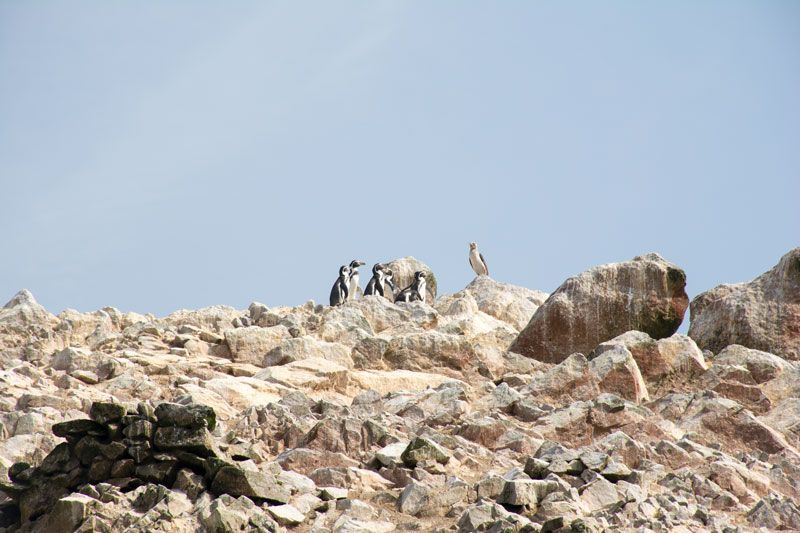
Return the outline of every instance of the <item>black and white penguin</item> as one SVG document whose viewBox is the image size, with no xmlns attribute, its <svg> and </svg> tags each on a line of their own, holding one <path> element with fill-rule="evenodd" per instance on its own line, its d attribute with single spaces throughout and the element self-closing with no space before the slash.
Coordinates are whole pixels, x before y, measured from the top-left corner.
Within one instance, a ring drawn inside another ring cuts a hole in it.
<svg viewBox="0 0 800 533">
<path fill-rule="evenodd" d="M 478 250 L 477 245 L 474 241 L 469 244 L 470 249 L 469 256 L 469 262 L 473 270 L 478 276 L 483 275 L 489 275 L 488 267 L 484 258 Z"/>
<path fill-rule="evenodd" d="M 350 267 L 344 265 L 339 268 L 339 276 L 331 289 L 330 298 L 330 305 L 335 306 L 342 305 L 347 299 L 349 292 Z"/>
<path fill-rule="evenodd" d="M 420 301 L 425 301 L 426 285 L 426 278 L 425 273 L 421 271 L 417 271 L 414 275 L 414 280 L 411 285 L 400 292 L 395 299 L 395 303 L 401 302 Z"/>
<path fill-rule="evenodd" d="M 365 263 L 359 260 L 352 260 L 349 266 L 350 270 L 348 286 L 349 292 L 347 300 L 355 300 L 359 289 L 359 276 L 358 267 L 363 266 Z"/>
<path fill-rule="evenodd" d="M 391 280 L 392 272 L 382 264 L 376 263 L 372 268 L 373 275 L 368 283 L 364 293 L 365 296 L 372 295 L 376 295 L 385 296 L 385 285 L 388 284 L 394 291 L 394 285 Z"/>
</svg>

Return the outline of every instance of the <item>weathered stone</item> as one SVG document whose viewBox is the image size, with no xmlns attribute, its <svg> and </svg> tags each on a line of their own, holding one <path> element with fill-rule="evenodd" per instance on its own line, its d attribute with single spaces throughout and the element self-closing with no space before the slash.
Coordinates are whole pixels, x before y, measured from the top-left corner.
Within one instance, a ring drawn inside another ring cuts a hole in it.
<svg viewBox="0 0 800 533">
<path fill-rule="evenodd" d="M 215 445 L 211 435 L 205 427 L 197 427 L 193 428 L 183 427 L 160 427 L 155 430 L 154 444 L 157 449 L 165 451 L 176 450 L 183 450 L 197 455 L 206 457 L 215 453 Z"/>
<path fill-rule="evenodd" d="M 158 426 L 176 426 L 186 428 L 208 428 L 209 431 L 213 431 L 216 426 L 216 415 L 213 409 L 207 406 L 194 404 L 188 405 L 183 405 L 172 403 L 161 403 L 155 409 L 154 414 L 158 421 Z"/>
<path fill-rule="evenodd" d="M 122 431 L 123 435 L 131 439 L 143 439 L 148 440 L 152 438 L 153 434 L 153 424 L 147 420 L 139 419 L 126 426 Z"/>
<path fill-rule="evenodd" d="M 531 479 L 515 479 L 506 481 L 503 491 L 498 499 L 498 503 L 503 503 L 511 505 L 527 506 L 535 510 L 539 501 L 543 500 L 547 495 L 559 489 L 558 483 L 549 480 Z"/>
<path fill-rule="evenodd" d="M 254 471 L 246 471 L 234 466 L 224 466 L 216 474 L 211 485 L 211 490 L 217 494 L 229 494 L 234 497 L 243 496 L 253 499 L 282 503 L 288 503 L 290 495 L 289 491 L 273 476 Z"/>
<path fill-rule="evenodd" d="M 779 377 L 782 373 L 790 368 L 790 363 L 783 359 L 775 355 L 765 352 L 747 348 L 739 345 L 731 345 L 724 348 L 714 359 L 714 365 L 740 365 L 746 367 L 756 384 L 761 384 Z"/>
<path fill-rule="evenodd" d="M 171 486 L 177 473 L 177 461 L 164 461 L 140 465 L 136 466 L 135 471 L 135 476 L 146 482 L 156 483 Z"/>
<path fill-rule="evenodd" d="M 658 385 L 665 376 L 677 374 L 683 374 L 689 377 L 699 374 L 709 368 L 701 351 L 690 337 L 679 334 L 675 334 L 669 337 L 658 340 L 653 339 L 644 332 L 634 331 L 629 331 L 597 346 L 589 356 L 593 359 L 606 351 L 614 349 L 618 346 L 624 346 L 632 355 L 645 381 Z"/>
<path fill-rule="evenodd" d="M 84 419 L 79 419 L 53 424 L 52 431 L 56 436 L 76 440 L 85 435 L 100 436 L 104 436 L 107 432 L 104 426 L 92 420 Z"/>
<path fill-rule="evenodd" d="M 229 347 L 232 360 L 257 365 L 261 365 L 267 353 L 279 346 L 283 341 L 292 338 L 288 328 L 282 324 L 265 328 L 255 326 L 233 329 L 229 329 L 224 332 L 226 342 Z"/>
<path fill-rule="evenodd" d="M 700 348 L 718 352 L 729 345 L 736 344 L 770 353 L 792 360 L 800 360 L 800 248 L 795 248 L 782 257 L 774 268 L 749 282 L 732 285 L 722 285 L 698 295 L 692 302 L 689 334 L 697 343 Z"/>
<path fill-rule="evenodd" d="M 281 505 L 267 507 L 267 510 L 274 519 L 280 524 L 287 526 L 295 526 L 301 524 L 305 519 L 305 515 L 292 505 L 286 504 Z"/>
<path fill-rule="evenodd" d="M 132 476 L 135 471 L 136 463 L 133 459 L 121 459 L 114 462 L 110 470 L 109 474 L 111 478 L 123 478 Z"/>
<path fill-rule="evenodd" d="M 589 361 L 590 370 L 597 380 L 600 390 L 617 394 L 636 403 L 640 403 L 649 399 L 647 387 L 632 354 L 622 345 L 604 351 Z"/>
<path fill-rule="evenodd" d="M 433 441 L 424 437 L 417 437 L 411 441 L 401 455 L 401 459 L 406 466 L 414 467 L 420 462 L 431 460 L 445 465 L 449 461 L 450 456 L 443 448 Z"/>
<path fill-rule="evenodd" d="M 37 531 L 44 533 L 60 533 L 66 531 L 76 531 L 78 527 L 88 518 L 90 512 L 99 507 L 100 502 L 86 495 L 77 493 L 74 493 L 57 501 L 50 512 L 37 525 Z"/>
<path fill-rule="evenodd" d="M 540 306 L 529 323 L 511 346 L 509 350 L 546 362 L 560 362 L 574 352 L 588 353 L 599 344 L 630 330 L 642 331 L 657 339 L 671 336 L 681 324 L 689 300 L 685 292 L 686 278 L 682 270 L 655 254 L 647 254 L 626 262 L 599 266 L 567 280 Z"/>
</svg>

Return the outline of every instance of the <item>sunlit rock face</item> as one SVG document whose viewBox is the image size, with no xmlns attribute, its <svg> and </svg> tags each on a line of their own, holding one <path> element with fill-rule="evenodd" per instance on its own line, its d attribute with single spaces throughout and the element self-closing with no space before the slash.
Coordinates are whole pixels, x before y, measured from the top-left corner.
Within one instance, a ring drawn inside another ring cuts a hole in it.
<svg viewBox="0 0 800 533">
<path fill-rule="evenodd" d="M 793 361 L 800 360 L 800 248 L 795 248 L 782 257 L 776 266 L 750 282 L 718 286 L 697 296 L 691 303 L 690 312 L 691 319 L 689 334 L 701 348 L 717 353 L 730 344 L 735 344 L 771 353 Z"/>
<path fill-rule="evenodd" d="M 734 343 L 705 354 L 692 338 L 674 333 L 686 308 L 683 271 L 653 254 L 627 262 L 597 267 L 565 282 L 552 296 L 479 276 L 457 293 L 399 305 L 374 295 L 333 308 L 309 302 L 292 308 L 253 303 L 246 311 L 224 306 L 178 311 L 162 319 L 108 308 L 89 313 L 67 310 L 54 317 L 23 290 L 0 313 L 0 531 L 397 531 L 539 531 L 798 529 L 800 368 L 790 357 Z M 791 345 L 783 326 L 758 333 L 776 347 Z M 791 289 L 791 261 L 781 260 L 781 279 L 783 306 Z M 755 301 L 742 292 L 741 307 Z"/>
<path fill-rule="evenodd" d="M 510 348 L 512 351 L 546 362 L 558 362 L 575 352 L 588 353 L 598 344 L 631 330 L 641 331 L 656 339 L 668 337 L 678 330 L 688 305 L 688 297 L 685 291 L 686 276 L 683 270 L 665 260 L 657 254 L 651 253 L 626 262 L 603 265 L 595 267 L 565 281 L 537 310 L 528 324 Z"/>
</svg>

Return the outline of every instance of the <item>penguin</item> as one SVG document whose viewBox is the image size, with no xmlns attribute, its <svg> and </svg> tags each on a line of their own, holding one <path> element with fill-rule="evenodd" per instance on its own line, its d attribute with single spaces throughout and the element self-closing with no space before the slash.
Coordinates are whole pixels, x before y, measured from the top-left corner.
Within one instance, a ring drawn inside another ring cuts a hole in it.
<svg viewBox="0 0 800 533">
<path fill-rule="evenodd" d="M 395 299 L 395 303 L 415 301 L 425 301 L 426 285 L 425 273 L 421 271 L 417 271 L 414 275 L 414 280 L 411 285 L 402 290 Z"/>
<path fill-rule="evenodd" d="M 377 262 L 372 268 L 372 277 L 368 283 L 364 291 L 364 296 L 373 295 L 377 295 L 384 296 L 385 266 Z"/>
<path fill-rule="evenodd" d="M 478 250 L 477 245 L 474 241 L 469 244 L 470 249 L 469 256 L 469 263 L 476 275 L 489 275 L 488 267 L 484 258 Z"/>
<path fill-rule="evenodd" d="M 350 274 L 350 268 L 344 264 L 339 270 L 339 276 L 331 289 L 330 298 L 330 305 L 335 306 L 342 305 L 347 299 L 349 292 L 348 286 Z"/>
<path fill-rule="evenodd" d="M 365 296 L 374 295 L 386 296 L 385 291 L 386 284 L 394 291 L 397 290 L 392 280 L 393 272 L 384 265 L 377 262 L 372 268 L 373 275 L 368 283 L 364 293 Z"/>
<path fill-rule="evenodd" d="M 366 264 L 362 261 L 358 260 L 352 260 L 349 266 L 350 270 L 348 286 L 349 291 L 348 300 L 355 300 L 359 289 L 359 276 L 358 267 Z"/>
</svg>

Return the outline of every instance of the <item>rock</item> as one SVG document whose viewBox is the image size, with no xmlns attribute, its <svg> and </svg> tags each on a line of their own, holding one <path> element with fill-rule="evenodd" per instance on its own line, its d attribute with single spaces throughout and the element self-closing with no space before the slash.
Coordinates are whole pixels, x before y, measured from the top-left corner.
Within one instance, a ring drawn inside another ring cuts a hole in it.
<svg viewBox="0 0 800 533">
<path fill-rule="evenodd" d="M 90 512 L 100 506 L 100 502 L 88 496 L 78 493 L 74 493 L 66 497 L 59 499 L 48 514 L 41 525 L 37 524 L 37 531 L 44 533 L 60 533 L 64 531 L 75 531 L 84 521 L 88 517 Z"/>
<path fill-rule="evenodd" d="M 487 276 L 478 276 L 463 290 L 473 297 L 479 310 L 512 326 L 515 330 L 520 331 L 527 325 L 534 314 L 547 298 L 548 294 L 543 292 L 498 282 Z"/>
<path fill-rule="evenodd" d="M 559 489 L 558 483 L 549 480 L 531 479 L 516 479 L 506 481 L 503 491 L 497 501 L 502 504 L 525 506 L 535 510 L 539 502 L 544 499 L 547 495 Z"/>
<path fill-rule="evenodd" d="M 676 374 L 696 375 L 708 369 L 704 356 L 692 339 L 684 335 L 678 334 L 659 340 L 655 340 L 645 333 L 637 331 L 629 331 L 597 346 L 590 355 L 590 359 L 594 358 L 616 346 L 624 346 L 632 355 L 645 381 L 658 385 L 665 376 Z"/>
<path fill-rule="evenodd" d="M 78 419 L 54 424 L 51 431 L 57 436 L 77 440 L 85 435 L 102 436 L 106 435 L 107 431 L 105 427 L 92 420 L 84 419 Z"/>
<path fill-rule="evenodd" d="M 760 528 L 763 527 L 772 530 L 783 529 L 800 530 L 800 508 L 792 501 L 773 494 L 761 499 L 747 514 L 747 520 L 752 526 Z"/>
<path fill-rule="evenodd" d="M 100 424 L 107 424 L 119 421 L 126 413 L 126 409 L 124 405 L 110 402 L 93 402 L 89 412 L 90 419 Z"/>
<path fill-rule="evenodd" d="M 348 497 L 348 489 L 344 488 L 336 487 L 320 487 L 320 498 L 325 501 L 344 499 Z"/>
<path fill-rule="evenodd" d="M 421 270 L 425 273 L 427 282 L 426 287 L 427 296 L 425 301 L 430 304 L 436 299 L 437 293 L 437 280 L 435 275 L 429 267 L 420 261 L 410 256 L 397 259 L 384 264 L 393 272 L 393 279 L 398 291 L 408 287 L 414 281 L 414 273 Z"/>
<path fill-rule="evenodd" d="M 278 523 L 287 526 L 295 526 L 301 524 L 305 519 L 305 515 L 292 505 L 286 504 L 267 507 L 267 510 Z"/>
<path fill-rule="evenodd" d="M 466 508 L 459 518 L 457 525 L 459 533 L 471 533 L 477 531 L 505 531 L 509 530 L 514 531 L 518 530 L 511 518 L 519 515 L 513 515 L 507 511 L 500 505 L 490 502 L 483 501 L 473 504 Z"/>
<path fill-rule="evenodd" d="M 223 495 L 200 507 L 198 515 L 201 524 L 206 531 L 221 532 L 232 532 L 252 529 L 266 531 L 276 531 L 277 525 L 265 516 L 261 516 L 262 512 L 250 500 L 242 497 L 235 499 L 228 495 Z M 253 526 L 262 525 L 264 529 Z"/>
<path fill-rule="evenodd" d="M 401 455 L 402 462 L 412 468 L 421 462 L 428 461 L 434 461 L 445 465 L 450 460 L 450 455 L 445 450 L 432 440 L 424 437 L 417 437 L 411 441 Z"/>
<path fill-rule="evenodd" d="M 589 370 L 596 378 L 600 390 L 617 394 L 636 403 L 649 400 L 648 390 L 637 364 L 630 351 L 623 346 L 617 346 L 604 351 L 589 361 Z"/>
<path fill-rule="evenodd" d="M 159 426 L 174 426 L 191 429 L 204 428 L 208 428 L 209 431 L 213 431 L 216 425 L 216 415 L 213 409 L 207 406 L 194 404 L 185 405 L 164 402 L 159 404 L 155 410 L 155 415 Z"/>
<path fill-rule="evenodd" d="M 611 509 L 619 505 L 623 502 L 614 484 L 602 477 L 596 477 L 595 479 L 580 489 L 579 490 L 581 503 L 587 513 L 593 513 L 597 511 Z"/>
<path fill-rule="evenodd" d="M 541 306 L 508 350 L 543 361 L 558 363 L 574 352 L 588 353 L 599 344 L 630 330 L 642 331 L 656 339 L 670 337 L 681 324 L 689 300 L 685 292 L 686 277 L 683 270 L 666 261 L 657 254 L 647 254 L 626 262 L 598 266 L 565 281 Z"/>
<path fill-rule="evenodd" d="M 347 368 L 353 368 L 353 362 L 349 348 L 341 344 L 322 341 L 310 336 L 304 336 L 286 340 L 267 354 L 264 359 L 262 365 L 266 367 L 285 364 L 310 358 L 320 358 L 328 360 Z"/>
<path fill-rule="evenodd" d="M 165 323 L 175 326 L 191 325 L 201 329 L 219 333 L 231 328 L 234 320 L 241 317 L 242 313 L 232 307 L 220 305 L 216 305 L 196 310 L 180 310 L 172 313 L 163 319 Z"/>
<path fill-rule="evenodd" d="M 402 308 L 385 297 L 376 296 L 374 297 L 365 297 L 350 303 L 347 305 L 355 307 L 361 311 L 372 331 L 376 334 L 389 329 L 399 327 L 411 321 L 411 314 L 410 310 Z"/>
<path fill-rule="evenodd" d="M 409 442 L 405 441 L 400 441 L 388 445 L 382 448 L 375 453 L 375 459 L 383 465 L 386 466 L 391 466 L 402 462 L 402 456 L 406 449 L 408 448 Z"/>
<path fill-rule="evenodd" d="M 293 388 L 302 388 L 308 390 L 332 390 L 344 392 L 348 385 L 348 368 L 337 363 L 323 358 L 314 357 L 296 361 L 280 366 L 266 368 L 255 375 L 254 379 L 270 382 Z"/>
<path fill-rule="evenodd" d="M 229 348 L 232 360 L 239 362 L 257 365 L 262 365 L 266 355 L 285 341 L 292 338 L 288 328 L 282 325 L 264 328 L 256 326 L 224 330 L 225 341 Z"/>
<path fill-rule="evenodd" d="M 433 487 L 423 483 L 413 481 L 404 488 L 397 501 L 398 511 L 413 516 L 431 516 L 442 515 L 455 504 L 467 500 L 469 487 L 465 482 L 452 478 L 443 484 Z"/>
<path fill-rule="evenodd" d="M 471 343 L 463 335 L 447 334 L 436 331 L 426 331 L 394 336 L 383 358 L 390 368 L 400 368 L 417 371 L 431 369 L 437 367 L 447 367 L 455 369 L 468 368 L 475 358 L 475 352 Z"/>
<path fill-rule="evenodd" d="M 607 466 L 599 473 L 605 478 L 613 483 L 627 478 L 633 473 L 624 463 L 612 461 L 607 464 Z"/>
<path fill-rule="evenodd" d="M 375 391 L 382 395 L 398 391 L 413 391 L 439 387 L 443 383 L 463 384 L 463 382 L 441 374 L 404 370 L 400 369 L 387 371 L 371 370 L 351 370 L 348 374 L 350 384 L 363 389 Z"/>
<path fill-rule="evenodd" d="M 228 494 L 235 497 L 245 496 L 251 499 L 264 500 L 272 502 L 287 503 L 290 497 L 289 491 L 273 476 L 254 471 L 249 471 L 233 466 L 223 466 L 216 474 L 211 484 L 211 490 L 217 494 Z"/>
<path fill-rule="evenodd" d="M 203 457 L 215 454 L 215 445 L 211 436 L 207 429 L 202 427 L 198 428 L 174 427 L 158 427 L 155 432 L 154 441 L 155 447 L 163 451 L 180 450 L 189 452 Z"/>
<path fill-rule="evenodd" d="M 589 362 L 583 354 L 573 354 L 557 365 L 535 376 L 528 385 L 523 388 L 523 392 L 535 397 L 540 401 L 552 400 L 559 404 L 576 400 L 589 399 L 597 396 L 600 392 L 596 375 L 590 371 Z"/>
<path fill-rule="evenodd" d="M 789 360 L 800 360 L 800 248 L 795 248 L 782 257 L 775 267 L 750 282 L 728 285 L 721 285 L 699 295 L 692 301 L 689 334 L 697 343 L 700 348 L 718 352 L 727 346 L 734 344 L 774 354 Z"/>
<path fill-rule="evenodd" d="M 760 384 L 777 378 L 785 371 L 791 368 L 789 363 L 785 360 L 772 354 L 748 348 L 736 344 L 725 347 L 714 359 L 714 365 L 740 365 L 746 367 L 756 383 Z"/>
</svg>

